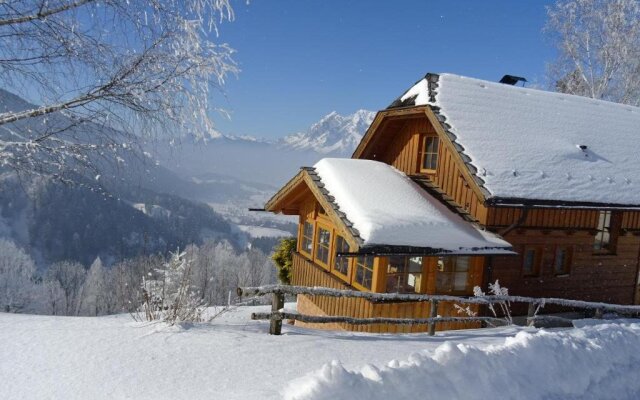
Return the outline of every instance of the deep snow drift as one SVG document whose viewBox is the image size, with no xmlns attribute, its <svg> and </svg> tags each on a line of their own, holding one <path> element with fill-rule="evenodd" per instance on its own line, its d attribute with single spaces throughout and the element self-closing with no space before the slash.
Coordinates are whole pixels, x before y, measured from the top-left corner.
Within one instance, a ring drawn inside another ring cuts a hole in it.
<svg viewBox="0 0 640 400">
<path fill-rule="evenodd" d="M 412 355 L 405 361 L 392 361 L 382 368 L 369 365 L 352 372 L 337 362 L 325 365 L 319 371 L 290 383 L 285 398 L 289 400 L 354 399 L 413 399 L 418 392 L 430 399 L 637 399 L 640 395 L 640 380 L 637 375 L 640 364 L 640 324 L 607 324 L 562 331 L 520 332 L 500 345 L 494 345 L 481 349 L 470 345 L 447 342 L 433 351 L 425 351 Z"/>
<path fill-rule="evenodd" d="M 268 322 L 249 321 L 249 314 L 269 307 L 242 307 L 223 315 L 211 323 L 170 327 L 159 324 L 134 323 L 128 315 L 92 318 L 21 315 L 0 313 L 0 399 L 244 399 L 362 399 L 415 399 L 418 393 L 444 399 L 469 398 L 493 393 L 492 398 L 638 398 L 640 382 L 637 378 L 640 361 L 640 324 L 606 325 L 548 332 L 516 327 L 445 332 L 429 338 L 426 334 L 394 335 L 315 331 L 285 325 L 282 336 L 268 336 Z M 328 393 L 335 397 L 321 397 Z"/>
</svg>

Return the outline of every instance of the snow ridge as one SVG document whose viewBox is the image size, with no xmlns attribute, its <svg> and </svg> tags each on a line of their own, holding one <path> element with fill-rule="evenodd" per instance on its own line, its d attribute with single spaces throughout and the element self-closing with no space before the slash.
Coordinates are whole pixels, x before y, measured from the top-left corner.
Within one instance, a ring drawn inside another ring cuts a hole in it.
<svg viewBox="0 0 640 400">
<path fill-rule="evenodd" d="M 325 116 L 319 121 L 311 126 L 307 131 L 294 134 L 284 137 L 281 141 L 282 147 L 297 150 L 311 150 L 321 154 L 327 154 L 331 153 L 345 156 L 350 155 L 359 143 L 374 118 L 376 113 L 368 110 L 359 110 L 350 115 L 343 116 L 334 111 Z"/>
<path fill-rule="evenodd" d="M 357 370 L 348 370 L 337 361 L 324 365 L 320 370 L 291 382 L 283 392 L 286 400 L 325 400 L 343 398 L 375 400 L 390 399 L 414 399 L 417 393 L 428 393 L 431 399 L 484 399 L 488 398 L 567 399 L 637 399 L 640 395 L 640 382 L 637 378 L 637 367 L 640 362 L 640 323 L 598 325 L 565 331 L 520 332 L 514 337 L 507 338 L 503 345 L 493 345 L 483 349 L 470 345 L 447 342 L 433 351 L 425 351 L 411 355 L 406 361 L 392 361 L 382 368 L 367 365 Z"/>
</svg>

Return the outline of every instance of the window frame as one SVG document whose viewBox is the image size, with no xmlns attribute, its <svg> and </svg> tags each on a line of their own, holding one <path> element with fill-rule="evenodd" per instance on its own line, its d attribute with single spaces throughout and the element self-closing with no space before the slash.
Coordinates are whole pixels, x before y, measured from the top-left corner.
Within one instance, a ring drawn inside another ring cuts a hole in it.
<svg viewBox="0 0 640 400">
<path fill-rule="evenodd" d="M 417 294 L 424 292 L 424 288 L 423 279 L 426 273 L 425 268 L 425 261 L 424 257 L 396 256 L 386 256 L 385 275 L 385 282 L 384 287 L 385 293 Z M 389 272 L 389 267 L 392 265 L 391 260 L 396 257 L 402 259 L 402 269 L 398 272 Z M 414 258 L 420 258 L 420 270 L 418 273 L 410 271 L 411 259 Z M 389 291 L 389 277 L 396 277 L 396 280 L 395 291 Z M 410 274 L 416 276 L 416 283 L 412 286 L 408 284 Z M 401 291 L 399 290 L 402 284 L 402 288 L 408 288 L 413 287 L 414 291 L 409 291 L 405 290 Z"/>
<path fill-rule="evenodd" d="M 525 245 L 523 249 L 521 260 L 521 276 L 525 278 L 539 278 L 542 274 L 542 270 L 544 254 L 544 248 L 540 246 L 535 246 Z M 533 251 L 534 255 L 532 273 L 526 273 L 525 269 L 526 255 L 528 251 Z"/>
<path fill-rule="evenodd" d="M 473 258 L 470 256 L 445 256 L 441 257 L 438 257 L 436 261 L 435 290 L 435 294 L 445 294 L 458 295 L 469 294 L 471 284 L 470 279 L 472 275 L 473 263 Z M 450 277 L 450 283 L 451 291 L 443 291 L 438 285 L 438 274 L 442 274 L 447 273 Z M 467 277 L 466 281 L 465 288 L 460 290 L 455 290 L 455 277 L 456 273 L 461 273 L 466 272 Z M 448 261 L 454 258 L 456 262 L 453 269 L 450 271 L 445 272 L 438 269 L 438 261 L 441 259 Z M 457 271 L 457 262 L 458 258 L 467 258 L 467 271 Z"/>
<path fill-rule="evenodd" d="M 314 259 L 315 239 L 316 223 L 312 220 L 305 219 L 302 223 L 300 229 L 300 234 L 299 249 L 298 249 L 301 254 L 306 255 L 310 259 Z M 305 240 L 307 237 L 305 234 L 305 225 L 308 223 L 311 227 L 311 233 L 310 242 L 311 244 L 310 253 L 307 252 L 304 247 Z"/>
<path fill-rule="evenodd" d="M 439 156 L 440 151 L 441 143 L 440 137 L 436 134 L 423 133 L 421 136 L 419 151 L 419 171 L 422 173 L 435 173 L 437 169 L 437 165 L 440 157 Z M 435 155 L 435 168 L 425 168 L 425 163 L 427 155 L 432 155 L 432 160 Z M 430 139 L 436 139 L 436 147 L 435 152 L 427 152 L 427 141 Z"/>
<path fill-rule="evenodd" d="M 554 249 L 554 254 L 552 268 L 553 266 L 553 274 L 558 277 L 565 276 L 569 276 L 571 272 L 572 263 L 573 255 L 573 246 L 569 245 L 556 245 Z M 563 261 L 563 269 L 559 272 L 557 266 L 558 259 L 558 255 L 561 250 L 565 251 L 565 257 Z"/>
<path fill-rule="evenodd" d="M 319 265 L 328 270 L 330 270 L 330 266 L 332 258 L 332 247 L 333 231 L 331 227 L 323 223 L 316 221 L 314 233 L 313 252 L 313 260 Z M 319 233 L 320 229 L 327 231 L 329 235 L 329 239 L 326 246 L 327 252 L 327 261 L 323 262 L 318 256 L 318 252 L 320 245 L 318 241 L 320 237 Z"/>
<path fill-rule="evenodd" d="M 373 287 L 375 272 L 375 257 L 371 255 L 364 255 L 356 257 L 354 264 L 355 265 L 354 270 L 353 276 L 352 285 L 358 289 L 366 291 L 373 291 Z M 364 284 L 358 281 L 358 273 L 361 268 L 365 270 L 370 270 L 371 274 L 370 287 L 365 286 Z M 366 260 L 371 259 L 371 269 L 366 264 Z M 360 262 L 361 259 L 365 260 L 365 264 Z"/>
<path fill-rule="evenodd" d="M 341 239 L 346 246 L 346 250 L 350 252 L 350 246 L 346 239 L 338 233 L 333 234 L 333 250 L 332 254 L 333 256 L 332 271 L 338 276 L 344 278 L 348 283 L 351 270 L 351 259 L 347 257 L 342 257 L 338 258 L 337 253 L 345 250 L 341 250 L 338 246 L 338 240 Z M 344 273 L 337 269 L 338 261 L 342 261 L 346 262 L 346 271 Z"/>
<path fill-rule="evenodd" d="M 597 226 L 596 227 L 596 232 L 593 238 L 593 242 L 592 249 L 593 255 L 616 255 L 617 251 L 617 243 L 621 222 L 621 216 L 620 212 L 612 210 L 599 210 Z M 608 233 L 608 240 L 605 245 L 604 235 Z M 601 227 L 600 221 L 603 214 L 605 216 Z M 609 222 L 607 226 L 606 219 L 607 213 L 609 217 Z M 599 235 L 603 235 L 601 239 L 597 239 Z"/>
</svg>

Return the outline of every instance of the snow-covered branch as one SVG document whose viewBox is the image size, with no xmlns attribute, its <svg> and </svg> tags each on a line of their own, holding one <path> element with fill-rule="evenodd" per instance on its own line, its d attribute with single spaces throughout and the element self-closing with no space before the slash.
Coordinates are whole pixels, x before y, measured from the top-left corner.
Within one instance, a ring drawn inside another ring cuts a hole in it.
<svg viewBox="0 0 640 400">
<path fill-rule="evenodd" d="M 60 13 L 86 4 L 97 0 L 79 0 L 74 2 L 62 3 L 59 7 L 45 8 L 48 2 L 42 1 L 36 12 L 28 15 L 22 15 L 11 18 L 0 19 L 0 26 L 18 24 L 46 18 L 52 15 Z"/>
<path fill-rule="evenodd" d="M 640 2 L 636 0 L 558 0 L 556 4 L 548 8 L 548 21 L 545 29 L 555 43 L 558 50 L 558 57 L 550 67 L 549 79 L 558 91 L 633 105 L 640 105 Z"/>
<path fill-rule="evenodd" d="M 116 158 L 109 148 L 100 146 L 101 142 L 127 143 L 131 147 L 149 139 L 179 137 L 186 135 L 206 137 L 214 130 L 211 96 L 213 91 L 220 90 L 229 75 L 236 75 L 239 70 L 233 58 L 234 50 L 228 45 L 217 41 L 218 24 L 233 19 L 233 11 L 228 0 L 105 0 L 97 2 L 93 0 L 29 0 L 0 2 L 0 86 L 21 95 L 27 92 L 35 104 L 14 101 L 8 93 L 1 93 L 0 100 L 5 103 L 0 118 L 0 151 L 3 166 L 25 172 L 57 173 L 81 157 L 85 164 L 96 166 L 95 154 L 104 159 Z M 49 156 L 51 152 L 69 155 L 65 157 Z"/>
</svg>

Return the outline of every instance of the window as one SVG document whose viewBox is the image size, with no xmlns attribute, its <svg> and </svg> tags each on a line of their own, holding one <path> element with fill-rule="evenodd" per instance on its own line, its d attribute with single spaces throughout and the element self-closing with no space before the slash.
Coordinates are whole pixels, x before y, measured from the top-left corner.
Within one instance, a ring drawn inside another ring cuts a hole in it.
<svg viewBox="0 0 640 400">
<path fill-rule="evenodd" d="M 555 275 L 565 275 L 569 274 L 570 269 L 572 252 L 570 247 L 564 246 L 558 246 L 556 248 L 554 260 L 554 271 Z"/>
<path fill-rule="evenodd" d="M 316 241 L 316 260 L 328 266 L 329 257 L 330 251 L 330 231 L 321 227 L 318 227 Z"/>
<path fill-rule="evenodd" d="M 392 256 L 388 258 L 386 288 L 386 292 L 409 293 L 419 293 L 421 290 L 422 268 L 422 257 L 414 257 Z"/>
<path fill-rule="evenodd" d="M 439 139 L 437 136 L 433 136 L 425 135 L 423 138 L 421 150 L 421 171 L 433 171 L 437 168 L 438 155 Z"/>
<path fill-rule="evenodd" d="M 310 221 L 305 221 L 303 225 L 301 245 L 300 250 L 310 256 L 312 255 L 313 237 L 313 225 Z"/>
<path fill-rule="evenodd" d="M 542 253 L 541 249 L 537 248 L 525 247 L 523 254 L 522 271 L 523 276 L 527 277 L 540 276 L 540 266 L 542 258 Z"/>
<path fill-rule="evenodd" d="M 436 292 L 439 293 L 465 292 L 468 288 L 468 282 L 470 266 L 470 257 L 440 257 L 437 264 L 436 283 Z"/>
<path fill-rule="evenodd" d="M 356 266 L 355 281 L 360 285 L 365 288 L 370 289 L 372 288 L 373 266 L 373 262 L 374 258 L 371 256 L 359 256 L 356 261 Z"/>
<path fill-rule="evenodd" d="M 338 257 L 337 253 L 345 252 L 349 252 L 349 246 L 346 240 L 340 235 L 336 235 L 336 241 L 335 245 L 336 251 L 336 256 L 334 262 L 334 270 L 338 272 L 343 275 L 348 276 L 349 258 L 345 257 Z"/>
<path fill-rule="evenodd" d="M 614 254 L 616 250 L 617 231 L 619 224 L 619 214 L 611 211 L 600 211 L 598 219 L 597 232 L 594 238 L 594 245 L 593 250 L 595 254 Z"/>
</svg>

